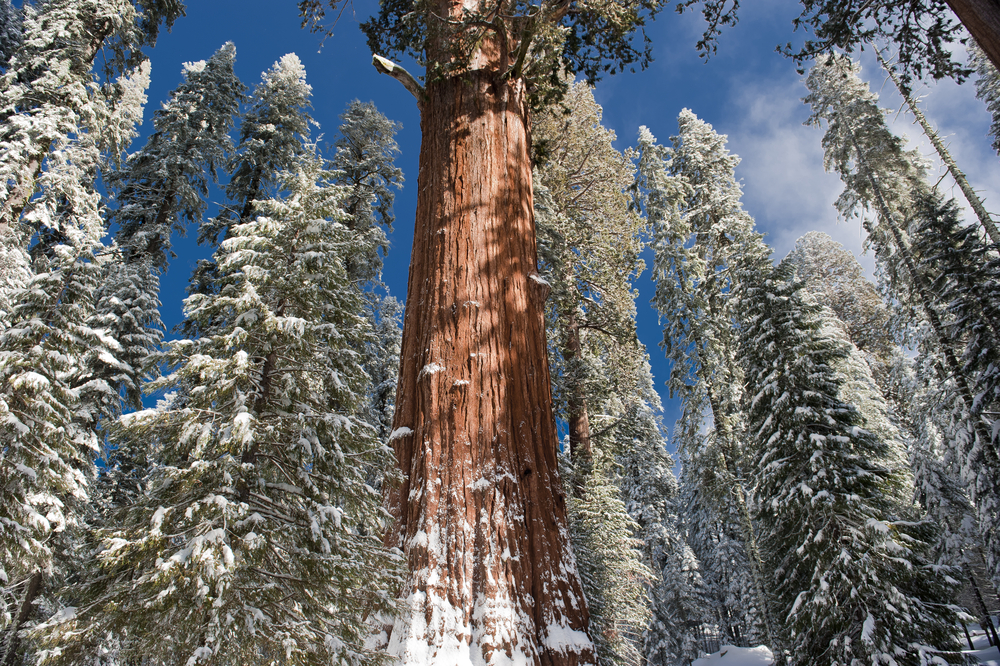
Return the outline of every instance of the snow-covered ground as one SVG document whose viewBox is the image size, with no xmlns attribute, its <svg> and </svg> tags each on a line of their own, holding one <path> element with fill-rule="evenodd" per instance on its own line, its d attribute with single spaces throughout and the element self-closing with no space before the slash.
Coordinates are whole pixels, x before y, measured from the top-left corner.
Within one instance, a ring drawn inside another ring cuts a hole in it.
<svg viewBox="0 0 1000 666">
<path fill-rule="evenodd" d="M 772 653 L 767 647 L 761 646 L 749 648 L 725 645 L 720 651 L 692 662 L 692 666 L 769 666 L 773 661 Z"/>
<path fill-rule="evenodd" d="M 966 649 L 965 653 L 973 656 L 978 659 L 983 666 L 1000 666 L 1000 650 L 995 646 L 990 646 L 989 641 L 985 633 L 979 625 L 969 624 L 968 629 L 972 637 L 972 642 L 975 649 L 971 650 Z M 997 618 L 993 618 L 996 624 Z"/>
<path fill-rule="evenodd" d="M 752 648 L 736 647 L 727 645 L 722 647 L 719 651 L 708 656 L 694 661 L 691 666 L 771 666 L 774 660 L 771 652 L 765 645 Z M 1000 649 L 996 646 L 990 646 L 986 634 L 980 629 L 979 625 L 969 625 L 969 632 L 972 638 L 973 650 L 966 649 L 965 653 L 975 657 L 982 666 L 1000 666 Z M 963 644 L 968 647 L 963 634 Z"/>
</svg>

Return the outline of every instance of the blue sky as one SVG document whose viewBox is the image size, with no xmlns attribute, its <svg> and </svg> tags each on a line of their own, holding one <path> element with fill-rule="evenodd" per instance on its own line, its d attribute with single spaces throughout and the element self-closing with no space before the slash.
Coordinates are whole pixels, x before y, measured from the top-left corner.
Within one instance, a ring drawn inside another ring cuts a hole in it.
<svg viewBox="0 0 1000 666">
<path fill-rule="evenodd" d="M 604 124 L 617 132 L 619 149 L 634 144 L 639 125 L 645 125 L 665 144 L 676 131 L 676 115 L 686 106 L 730 138 L 730 150 L 743 158 L 736 175 L 743 180 L 744 203 L 780 260 L 803 233 L 815 229 L 828 232 L 860 257 L 863 237 L 858 222 L 839 222 L 832 204 L 841 190 L 839 178 L 823 171 L 820 129 L 802 126 L 809 113 L 800 100 L 807 93 L 792 62 L 775 53 L 775 46 L 794 38 L 790 26 L 800 7 L 795 0 L 755 0 L 743 6 L 740 24 L 723 32 L 717 53 L 706 63 L 693 48 L 703 28 L 699 13 L 678 15 L 668 8 L 648 28 L 655 60 L 646 71 L 610 76 L 598 83 L 594 94 L 604 109 Z M 404 299 L 411 244 L 420 135 L 419 119 L 413 98 L 394 79 L 377 74 L 358 24 L 377 9 L 377 0 L 354 0 L 320 49 L 320 37 L 302 29 L 293 0 L 200 0 L 189 2 L 187 12 L 150 52 L 152 79 L 142 136 L 132 146 L 137 150 L 150 130 L 152 113 L 179 82 L 182 62 L 208 58 L 222 44 L 231 40 L 237 47 L 237 74 L 251 88 L 279 57 L 293 51 L 303 60 L 313 92 L 313 116 L 328 141 L 333 141 L 341 114 L 350 100 L 373 101 L 381 112 L 404 126 L 397 138 L 402 152 L 397 162 L 408 181 L 395 200 L 396 223 L 384 278 L 394 296 Z M 973 85 L 945 82 L 918 90 L 925 96 L 925 113 L 948 139 L 956 159 L 975 187 L 985 193 L 989 210 L 1000 211 L 1000 165 L 986 135 L 990 119 L 983 104 L 975 99 Z M 184 288 L 196 261 L 207 252 L 195 245 L 196 229 L 175 242 L 176 257 L 162 283 L 163 318 L 169 332 L 181 319 Z M 657 345 L 662 337 L 656 314 L 648 305 L 653 292 L 648 270 L 636 281 L 639 333 L 650 354 L 656 382 L 661 391 L 669 370 Z M 887 85 L 870 52 L 862 56 L 864 75 L 881 95 L 885 107 L 897 109 L 900 103 L 890 81 Z M 933 152 L 907 114 L 890 117 L 895 132 L 906 135 L 929 157 Z M 664 394 L 667 426 L 671 428 L 677 413 Z M 946 176 L 941 187 L 954 197 L 962 196 Z M 223 196 L 215 191 L 209 216 Z M 861 257 L 863 264 L 871 271 L 871 257 Z M 933 163 L 935 179 L 942 171 Z"/>
</svg>

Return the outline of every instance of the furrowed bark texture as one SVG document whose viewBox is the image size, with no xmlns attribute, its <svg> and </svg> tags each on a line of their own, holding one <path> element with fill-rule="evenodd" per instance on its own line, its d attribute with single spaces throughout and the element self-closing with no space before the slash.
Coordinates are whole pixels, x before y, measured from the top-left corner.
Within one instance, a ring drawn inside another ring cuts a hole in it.
<svg viewBox="0 0 1000 666">
<path fill-rule="evenodd" d="M 986 54 L 995 67 L 1000 68 L 1000 3 L 995 0 L 946 0 L 949 6 Z"/>
<path fill-rule="evenodd" d="M 587 635 L 588 615 L 568 537 L 565 497 L 557 473 L 557 446 L 543 317 L 545 286 L 531 279 L 537 275 L 526 96 L 520 81 L 504 81 L 497 72 L 478 70 L 429 83 L 422 105 L 422 136 L 414 242 L 409 278 L 393 444 L 404 479 L 386 498 L 395 521 L 386 543 L 403 548 L 410 570 L 400 595 L 406 606 L 390 631 L 388 650 L 406 664 L 526 663 L 547 666 L 595 664 L 592 644 Z"/>
</svg>

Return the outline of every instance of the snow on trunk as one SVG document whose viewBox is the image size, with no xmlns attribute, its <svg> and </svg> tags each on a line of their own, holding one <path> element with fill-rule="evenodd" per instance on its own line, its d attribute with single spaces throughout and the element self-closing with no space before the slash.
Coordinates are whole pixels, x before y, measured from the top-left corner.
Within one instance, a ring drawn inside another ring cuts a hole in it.
<svg viewBox="0 0 1000 666">
<path fill-rule="evenodd" d="M 543 317 L 543 302 L 547 291 L 534 281 L 536 258 L 526 92 L 521 81 L 505 82 L 500 73 L 480 70 L 429 82 L 422 108 L 422 142 L 414 244 L 410 268 L 393 444 L 404 479 L 387 497 L 395 522 L 386 543 L 403 549 L 411 571 L 399 595 L 406 608 L 389 632 L 389 651 L 404 664 L 531 664 L 560 666 L 595 663 L 593 646 L 587 635 L 588 615 L 568 537 L 565 497 L 557 473 L 557 445 Z"/>
</svg>

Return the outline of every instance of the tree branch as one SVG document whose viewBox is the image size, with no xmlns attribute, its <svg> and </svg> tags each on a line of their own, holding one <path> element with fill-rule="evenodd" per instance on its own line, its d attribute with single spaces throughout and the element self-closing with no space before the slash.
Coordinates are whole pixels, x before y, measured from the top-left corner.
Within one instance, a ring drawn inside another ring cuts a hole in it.
<svg viewBox="0 0 1000 666">
<path fill-rule="evenodd" d="M 373 55 L 372 63 L 379 73 L 386 74 L 397 80 L 417 99 L 418 103 L 422 104 L 425 98 L 425 91 L 423 87 L 409 72 L 399 65 L 379 55 Z"/>
</svg>

